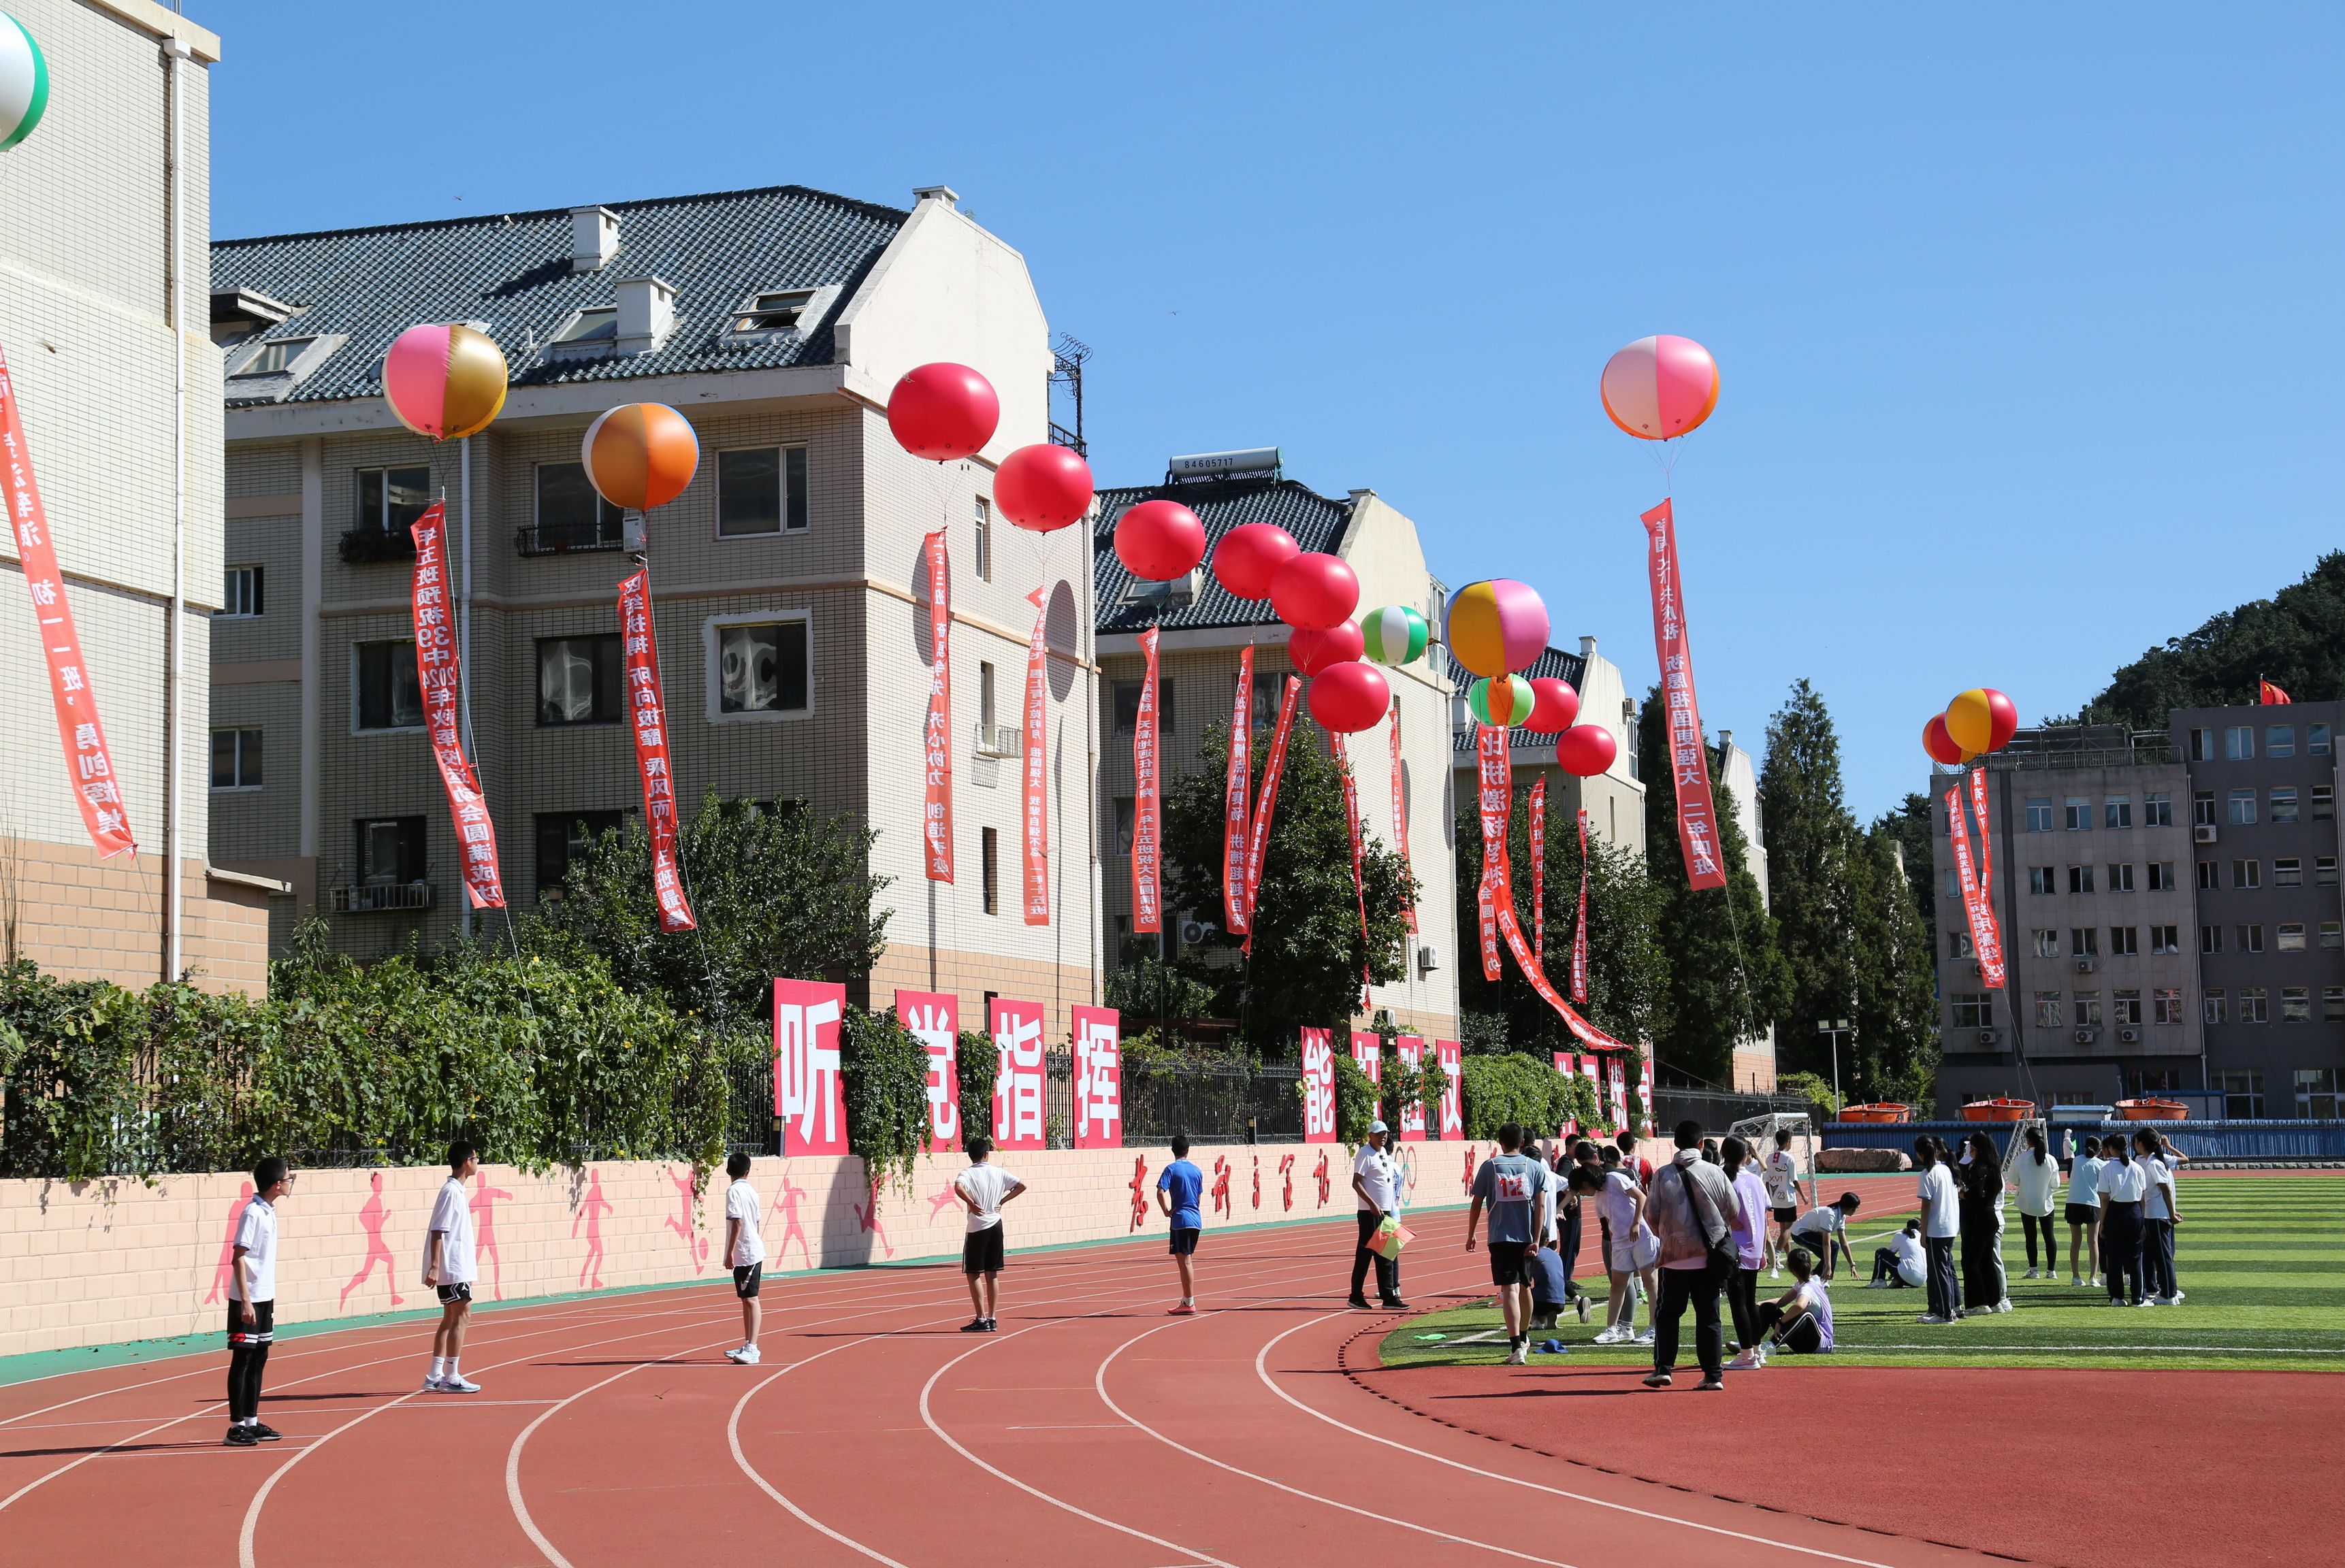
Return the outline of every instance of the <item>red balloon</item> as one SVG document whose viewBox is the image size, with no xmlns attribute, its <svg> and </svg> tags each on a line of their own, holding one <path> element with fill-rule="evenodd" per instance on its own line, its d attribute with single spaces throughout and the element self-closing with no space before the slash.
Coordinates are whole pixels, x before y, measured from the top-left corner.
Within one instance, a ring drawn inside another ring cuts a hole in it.
<svg viewBox="0 0 2345 1568">
<path fill-rule="evenodd" d="M 895 384 L 887 410 L 891 430 L 903 448 L 917 457 L 940 461 L 957 460 L 977 453 L 991 440 L 999 425 L 1000 409 L 997 393 L 986 378 L 975 369 L 948 361 L 917 366 Z"/>
<path fill-rule="evenodd" d="M 1304 673 L 1314 677 L 1334 664 L 1361 660 L 1365 649 L 1364 635 L 1357 622 L 1346 621 L 1325 631 L 1297 629 L 1290 632 L 1287 645 L 1292 663 Z"/>
<path fill-rule="evenodd" d="M 2019 716 L 2015 703 L 2005 694 L 1995 689 L 1985 688 L 1985 692 L 1989 704 L 1991 725 L 1990 751 L 2000 750 L 2011 741 L 2019 726 Z"/>
<path fill-rule="evenodd" d="M 1566 771 L 1580 777 L 1595 776 L 1608 771 L 1617 757 L 1617 744 L 1610 732 L 1602 726 L 1594 724 L 1579 724 L 1565 730 L 1557 742 L 1557 762 Z"/>
<path fill-rule="evenodd" d="M 1081 455 L 1069 448 L 1047 442 L 1018 448 L 1007 456 L 995 474 L 993 500 L 1004 517 L 1021 529 L 1045 533 L 1070 526 L 1086 515 L 1094 495 L 1094 476 Z"/>
<path fill-rule="evenodd" d="M 1276 572 L 1301 551 L 1299 545 L 1285 530 L 1269 522 L 1242 524 L 1226 534 L 1213 551 L 1213 573 L 1223 588 L 1239 598 L 1257 600 L 1268 597 Z"/>
<path fill-rule="evenodd" d="M 1273 581 L 1270 596 L 1276 614 L 1290 627 L 1302 630 L 1327 630 L 1348 619 L 1358 606 L 1359 583 L 1352 569 L 1335 555 L 1320 552 L 1300 553 L 1280 569 Z"/>
<path fill-rule="evenodd" d="M 1945 729 L 1943 713 L 1932 716 L 1924 727 L 1924 743 L 1925 751 L 1934 761 L 1946 765 L 1958 765 L 1965 760 L 1966 755 Z"/>
<path fill-rule="evenodd" d="M 1203 561 L 1206 534 L 1202 521 L 1192 510 L 1171 501 L 1159 499 L 1141 502 L 1127 510 L 1117 521 L 1113 543 L 1116 553 L 1124 565 L 1137 576 L 1151 581 L 1169 581 L 1185 575 Z"/>
<path fill-rule="evenodd" d="M 1558 733 L 1572 726 L 1579 712 L 1579 699 L 1576 691 L 1568 683 L 1558 678 L 1533 678 L 1528 683 L 1534 694 L 1534 704 L 1530 714 L 1521 727 L 1539 733 Z"/>
<path fill-rule="evenodd" d="M 1309 701 L 1312 715 L 1323 727 L 1334 733 L 1351 733 L 1373 728 L 1383 720 L 1391 703 L 1390 687 L 1384 674 L 1373 664 L 1355 660 L 1325 665 L 1311 681 Z"/>
</svg>

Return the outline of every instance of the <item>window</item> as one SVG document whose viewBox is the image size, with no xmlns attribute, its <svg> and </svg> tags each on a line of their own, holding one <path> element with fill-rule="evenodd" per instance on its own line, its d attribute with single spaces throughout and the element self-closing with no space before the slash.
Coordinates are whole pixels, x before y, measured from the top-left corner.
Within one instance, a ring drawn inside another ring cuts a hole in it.
<svg viewBox="0 0 2345 1568">
<path fill-rule="evenodd" d="M 2153 862 L 2147 864 L 2148 889 L 2154 892 L 2175 890 L 2176 885 L 2173 862 Z"/>
<path fill-rule="evenodd" d="M 2047 832 L 2053 829 L 2052 804 L 2048 798 L 2028 799 L 2025 804 L 2026 832 Z"/>
<path fill-rule="evenodd" d="M 2327 986 L 2323 990 L 2322 1015 L 2324 1021 L 2333 1021 L 2345 1020 L 2345 986 Z"/>
<path fill-rule="evenodd" d="M 2141 995 L 2139 989 L 2118 989 L 2112 992 L 2113 1022 L 2119 1027 L 2138 1027 L 2142 1022 L 2142 1007 Z"/>
<path fill-rule="evenodd" d="M 2189 731 L 2189 761 L 2206 761 L 2214 760 L 2216 753 L 2214 733 L 2211 729 L 2195 728 Z"/>
<path fill-rule="evenodd" d="M 716 664 L 710 683 L 717 696 L 716 715 L 801 714 L 811 712 L 809 622 L 799 618 L 783 621 L 715 622 L 712 642 Z"/>
<path fill-rule="evenodd" d="M 1123 856 L 1131 854 L 1135 817 L 1135 798 L 1128 796 L 1115 797 L 1112 804 L 1115 853 Z"/>
<path fill-rule="evenodd" d="M 1142 683 L 1138 681 L 1117 681 L 1112 683 L 1113 719 L 1112 733 L 1120 736 L 1132 735 L 1136 730 Z M 1157 697 L 1157 719 L 1160 734 L 1175 731 L 1172 681 L 1160 678 Z"/>
<path fill-rule="evenodd" d="M 1267 728 L 1274 725 L 1283 695 L 1283 676 L 1275 673 L 1256 673 L 1253 677 L 1253 690 L 1250 705 L 1251 723 L 1254 728 Z"/>
<path fill-rule="evenodd" d="M 2128 1068 L 2124 1071 L 2122 1081 L 2125 1094 L 2131 1098 L 2146 1095 L 2177 1093 L 2182 1089 L 2181 1075 L 2178 1069 Z"/>
<path fill-rule="evenodd" d="M 2129 926 L 2109 927 L 2109 952 L 2112 956 L 2137 956 L 2137 928 Z"/>
<path fill-rule="evenodd" d="M 397 818 L 361 820 L 355 823 L 355 856 L 362 885 L 372 887 L 392 886 L 423 881 L 426 864 L 425 818 L 420 815 Z"/>
<path fill-rule="evenodd" d="M 224 592 L 220 608 L 215 613 L 215 618 L 252 618 L 261 615 L 263 603 L 263 568 L 259 565 L 228 567 L 225 572 Z"/>
<path fill-rule="evenodd" d="M 2294 886 L 2302 885 L 2301 859 L 2297 857 L 2276 857 L 2273 863 L 2273 886 Z"/>
<path fill-rule="evenodd" d="M 2095 871 L 2093 866 L 2073 865 L 2067 867 L 2067 885 L 2069 894 L 2089 894 L 2095 892 Z"/>
<path fill-rule="evenodd" d="M 2326 723 L 2312 723 L 2308 726 L 2308 755 L 2327 755 L 2331 754 L 2330 724 Z"/>
<path fill-rule="evenodd" d="M 537 723 L 542 727 L 615 723 L 623 716 L 622 687 L 623 674 L 619 635 L 606 634 L 538 640 L 536 646 L 538 697 Z"/>
<path fill-rule="evenodd" d="M 2199 890 L 2213 890 L 2219 887 L 2218 863 L 2210 861 L 2197 862 L 2198 869 L 2197 885 Z"/>
<path fill-rule="evenodd" d="M 2037 957 L 2056 959 L 2059 955 L 2057 928 L 2036 928 L 2031 932 L 2033 950 Z"/>
<path fill-rule="evenodd" d="M 2055 868 L 2048 866 L 2030 866 L 2029 871 L 2031 895 L 2047 895 L 2056 893 Z M 1949 872 L 1949 896 L 1955 896 L 1959 890 L 1954 885 L 1954 872 Z"/>
<path fill-rule="evenodd" d="M 1985 1029 L 1994 1027 L 1992 993 L 1954 993 L 1951 997 L 1954 1027 Z"/>
<path fill-rule="evenodd" d="M 2065 804 L 2065 818 L 2066 830 L 2082 831 L 2090 830 L 2092 824 L 2091 802 L 2086 797 L 2066 797 Z"/>
<path fill-rule="evenodd" d="M 260 728 L 213 730 L 211 737 L 212 745 L 210 787 L 214 790 L 253 790 L 262 786 L 263 732 Z"/>
<path fill-rule="evenodd" d="M 2096 991 L 2079 991 L 2072 994 L 2076 1027 L 2096 1029 L 2102 1023 L 2100 994 Z"/>
<path fill-rule="evenodd" d="M 2293 1073 L 2296 1116 L 2302 1118 L 2330 1120 L 2339 1119 L 2340 1092 L 2345 1092 L 2345 1075 L 2334 1068 L 2298 1069 Z M 2339 992 L 2340 998 L 2345 998 L 2345 992 Z"/>
<path fill-rule="evenodd" d="M 411 641 L 356 643 L 353 650 L 356 682 L 356 728 L 361 731 L 408 729 L 422 726 L 423 717 L 414 643 Z"/>
<path fill-rule="evenodd" d="M 2034 992 L 2035 1025 L 2039 1028 L 2056 1029 L 2063 1026 L 2063 999 L 2061 992 L 2056 990 Z"/>
<path fill-rule="evenodd" d="M 620 811 L 540 814 L 535 816 L 536 861 L 535 882 L 540 902 L 557 901 L 563 895 L 567 872 L 573 862 L 584 856 L 603 834 L 621 830 L 625 814 Z"/>
<path fill-rule="evenodd" d="M 1949 958 L 1955 960 L 1965 960 L 1974 956 L 1972 940 L 1967 932 L 1958 929 L 1948 931 Z"/>
<path fill-rule="evenodd" d="M 717 455 L 717 537 L 733 538 L 803 531 L 807 529 L 806 449 L 799 446 L 721 450 Z"/>
<path fill-rule="evenodd" d="M 2280 993 L 2280 1022 L 2299 1022 L 2310 1021 L 2311 1015 L 2309 986 L 2283 986 Z"/>
<path fill-rule="evenodd" d="M 2259 954 L 2264 951 L 2264 926 L 2260 924 L 2242 924 L 2236 927 L 2238 940 L 2236 951 L 2245 954 Z"/>
<path fill-rule="evenodd" d="M 601 498 L 589 481 L 583 463 L 539 463 L 534 470 L 536 547 L 544 550 L 563 550 L 620 545 L 624 539 L 624 511 Z"/>
<path fill-rule="evenodd" d="M 995 827 L 981 828 L 981 878 L 982 913 L 996 916 L 999 912 L 999 835 Z"/>
<path fill-rule="evenodd" d="M 2245 1023 L 2261 1023 L 2269 1021 L 2268 990 L 2263 987 L 2244 987 L 2239 991 L 2238 1021 Z"/>
<path fill-rule="evenodd" d="M 2208 1025 L 2220 1025 L 2227 1022 L 2228 1000 L 2226 989 L 2218 988 L 2206 990 L 2202 998 L 2202 1021 Z"/>
<path fill-rule="evenodd" d="M 2316 885 L 2336 885 L 2338 881 L 2337 873 L 2337 856 L 2318 856 L 2315 862 L 2315 876 Z"/>
<path fill-rule="evenodd" d="M 987 748 L 990 748 L 997 723 L 996 667 L 990 662 L 981 662 L 980 668 L 980 720 Z"/>
<path fill-rule="evenodd" d="M 2293 725 L 2273 724 L 2267 728 L 2267 755 L 2272 758 L 2292 757 L 2295 754 L 2295 730 Z"/>
<path fill-rule="evenodd" d="M 2213 790 L 2199 790 L 2193 793 L 2193 822 L 2200 825 L 2211 825 L 2217 823 L 2216 798 Z"/>
<path fill-rule="evenodd" d="M 2128 863 L 2111 863 L 2106 867 L 2108 877 L 2107 884 L 2108 891 L 2115 893 L 2129 893 L 2135 891 L 2134 866 Z"/>
<path fill-rule="evenodd" d="M 2235 825 L 2253 824 L 2257 820 L 2257 794 L 2253 788 L 2231 789 L 2228 798 L 2228 822 Z"/>
<path fill-rule="evenodd" d="M 356 471 L 356 529 L 404 539 L 430 504 L 431 471 L 428 466 L 363 469 Z"/>
<path fill-rule="evenodd" d="M 2150 926 L 2151 950 L 2154 956 L 2172 955 L 2181 952 L 2178 936 L 2178 926 L 2174 925 Z"/>
<path fill-rule="evenodd" d="M 736 336 L 787 331 L 796 328 L 817 291 L 809 288 L 770 291 L 757 294 L 731 319 L 729 331 Z"/>
<path fill-rule="evenodd" d="M 2260 887 L 2260 861 L 2254 859 L 2232 860 L 2231 886 L 2236 889 L 2256 889 Z"/>
<path fill-rule="evenodd" d="M 2185 1021 L 2182 992 L 2178 988 L 2159 988 L 2153 991 L 2153 1023 L 2164 1025 L 2179 1025 Z"/>
<path fill-rule="evenodd" d="M 2333 820 L 2335 813 L 2333 785 L 2313 785 L 2310 790 L 2311 815 L 2314 821 Z"/>
<path fill-rule="evenodd" d="M 553 345 L 582 347 L 616 343 L 616 307 L 613 306 L 582 309 L 548 340 Z"/>
<path fill-rule="evenodd" d="M 2104 826 L 2109 829 L 2131 828 L 2132 824 L 2132 804 L 2129 796 L 2107 797 L 2105 803 Z"/>
<path fill-rule="evenodd" d="M 993 522 L 991 503 L 988 498 L 980 496 L 974 500 L 973 561 L 975 572 L 980 581 L 992 582 L 993 563 Z"/>
<path fill-rule="evenodd" d="M 2164 792 L 2151 792 L 2144 795 L 2144 825 L 2147 827 L 2172 826 L 2170 794 Z"/>
<path fill-rule="evenodd" d="M 2298 791 L 2293 787 L 2273 788 L 2270 793 L 2270 821 L 2275 824 L 2296 824 L 2299 820 Z"/>
<path fill-rule="evenodd" d="M 1957 870 L 1950 868 L 1944 872 L 1944 896 L 1950 899 L 1960 897 L 1962 893 Z M 2049 885 L 2031 889 L 2037 892 L 2050 892 Z M 2048 877 L 2048 868 L 2033 868 L 2045 870 Z"/>
<path fill-rule="evenodd" d="M 2200 936 L 2200 950 L 2202 954 L 2220 954 L 2223 950 L 2223 927 L 2218 924 L 2202 924 L 2199 928 Z"/>
<path fill-rule="evenodd" d="M 238 378 L 279 375 L 289 373 L 296 361 L 315 339 L 310 338 L 271 340 L 262 344 L 257 352 L 247 358 L 233 374 Z"/>
<path fill-rule="evenodd" d="M 2294 952 L 2299 953 L 2306 950 L 2306 935 L 2303 922 L 2279 923 L 2277 928 L 2277 951 L 2284 953 Z"/>
<path fill-rule="evenodd" d="M 2071 956 L 2077 957 L 2088 957 L 2098 956 L 2098 928 L 2071 928 Z"/>
<path fill-rule="evenodd" d="M 2232 726 L 2225 731 L 2225 754 L 2227 760 L 2251 760 L 2255 754 L 2255 739 L 2253 726 Z"/>
<path fill-rule="evenodd" d="M 2322 921 L 2320 926 L 2320 946 L 2324 950 L 2339 950 L 2345 946 L 2345 926 L 2337 921 Z"/>
</svg>

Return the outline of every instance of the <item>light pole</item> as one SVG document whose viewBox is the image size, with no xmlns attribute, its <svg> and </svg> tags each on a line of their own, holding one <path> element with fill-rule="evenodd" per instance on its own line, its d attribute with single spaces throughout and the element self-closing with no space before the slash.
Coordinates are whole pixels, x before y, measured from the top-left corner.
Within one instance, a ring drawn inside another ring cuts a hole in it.
<svg viewBox="0 0 2345 1568">
<path fill-rule="evenodd" d="M 1832 1051 L 1832 1089 L 1837 1113 L 1841 1098 L 1840 1083 L 1838 1072 L 1838 1043 L 1840 1036 L 1844 1033 L 1853 1039 L 1856 1031 L 1847 1019 L 1823 1021 L 1819 1024 L 1817 1033 L 1829 1037 Z"/>
</svg>

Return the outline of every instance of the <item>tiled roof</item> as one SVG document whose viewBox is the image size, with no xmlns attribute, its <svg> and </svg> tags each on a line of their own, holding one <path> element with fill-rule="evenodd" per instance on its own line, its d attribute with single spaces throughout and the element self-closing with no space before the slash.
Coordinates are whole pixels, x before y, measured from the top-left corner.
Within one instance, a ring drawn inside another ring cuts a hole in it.
<svg viewBox="0 0 2345 1568">
<path fill-rule="evenodd" d="M 1549 647 L 1522 674 L 1528 678 L 1559 678 L 1570 683 L 1577 692 L 1584 682 L 1585 660 L 1582 655 Z M 1516 726 L 1509 733 L 1509 750 L 1552 747 L 1556 736 L 1533 733 Z M 1443 655 L 1447 661 L 1453 688 L 1463 697 L 1477 678 L 1443 648 Z M 1453 750 L 1458 754 L 1470 756 L 1475 750 L 1475 727 L 1470 722 L 1453 732 Z"/>
<path fill-rule="evenodd" d="M 1294 481 L 1256 479 L 1100 491 L 1093 577 L 1100 633 L 1135 633 L 1154 623 L 1169 630 L 1273 624 L 1277 621 L 1267 602 L 1241 600 L 1220 586 L 1210 570 L 1211 551 L 1229 531 L 1249 522 L 1272 522 L 1288 531 L 1304 551 L 1336 552 L 1351 516 L 1354 502 L 1324 498 Z M 1132 505 L 1159 497 L 1173 499 L 1195 512 L 1206 528 L 1208 546 L 1200 594 L 1192 604 L 1177 606 L 1124 602 L 1124 593 L 1134 580 L 1112 550 L 1115 524 Z"/>
<path fill-rule="evenodd" d="M 909 217 L 907 212 L 793 186 L 616 203 L 620 248 L 599 271 L 571 270 L 572 223 L 567 208 L 216 242 L 211 250 L 213 290 L 243 287 L 302 309 L 269 336 L 347 335 L 350 339 L 282 400 L 311 402 L 379 396 L 382 359 L 397 333 L 421 321 L 483 320 L 511 363 L 514 386 L 624 379 L 692 371 L 757 369 L 827 363 L 834 353 L 830 320 Z M 545 341 L 580 308 L 613 305 L 617 279 L 655 276 L 675 287 L 675 324 L 662 349 L 645 355 L 551 358 Z M 825 320 L 807 335 L 736 347 L 722 340 L 727 318 L 757 290 L 843 285 Z"/>
</svg>

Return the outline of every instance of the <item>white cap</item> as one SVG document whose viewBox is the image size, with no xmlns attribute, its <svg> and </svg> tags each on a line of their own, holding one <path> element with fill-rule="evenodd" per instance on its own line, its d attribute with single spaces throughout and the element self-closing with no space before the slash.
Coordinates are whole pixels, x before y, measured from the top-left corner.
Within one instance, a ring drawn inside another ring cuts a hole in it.
<svg viewBox="0 0 2345 1568">
<path fill-rule="evenodd" d="M 1389 1131 L 1387 1125 L 1381 1119 L 1373 1120 L 1368 1130 L 1372 1133 L 1386 1133 Z"/>
</svg>

